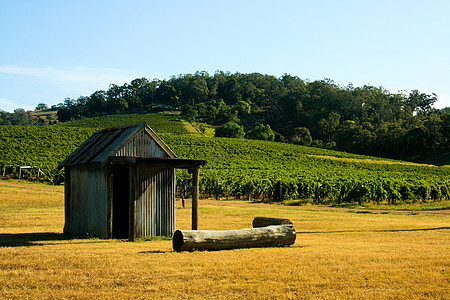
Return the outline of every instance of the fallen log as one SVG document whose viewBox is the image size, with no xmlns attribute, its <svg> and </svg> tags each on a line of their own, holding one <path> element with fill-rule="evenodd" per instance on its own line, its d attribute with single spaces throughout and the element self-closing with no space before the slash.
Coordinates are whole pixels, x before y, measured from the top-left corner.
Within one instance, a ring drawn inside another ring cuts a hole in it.
<svg viewBox="0 0 450 300">
<path fill-rule="evenodd" d="M 220 250 L 240 248 L 262 247 L 281 246 L 287 246 L 295 243 L 296 235 L 295 228 L 291 225 L 276 225 L 264 227 L 235 230 L 216 231 L 214 230 L 179 230 L 175 231 L 172 242 L 174 250 L 178 252 L 182 251 L 205 250 Z"/>
<path fill-rule="evenodd" d="M 288 219 L 278 218 L 258 217 L 255 217 L 253 221 L 253 227 L 255 228 L 260 227 L 264 227 L 274 225 L 287 225 L 291 224 L 292 226 L 292 222 Z"/>
</svg>

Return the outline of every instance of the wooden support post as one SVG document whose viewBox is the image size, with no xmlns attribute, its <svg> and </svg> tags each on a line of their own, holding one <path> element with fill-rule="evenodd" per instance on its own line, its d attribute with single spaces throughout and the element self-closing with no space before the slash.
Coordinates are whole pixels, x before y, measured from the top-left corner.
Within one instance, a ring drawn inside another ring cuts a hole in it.
<svg viewBox="0 0 450 300">
<path fill-rule="evenodd" d="M 199 189 L 199 167 L 196 167 L 196 168 L 192 170 L 193 177 L 192 192 L 192 230 L 197 230 L 198 228 L 198 209 Z"/>
</svg>

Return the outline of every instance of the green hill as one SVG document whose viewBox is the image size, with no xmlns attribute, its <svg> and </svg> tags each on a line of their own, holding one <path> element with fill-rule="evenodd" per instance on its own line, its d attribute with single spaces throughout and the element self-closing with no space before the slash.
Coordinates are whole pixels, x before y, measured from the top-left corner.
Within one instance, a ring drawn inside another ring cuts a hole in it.
<svg viewBox="0 0 450 300">
<path fill-rule="evenodd" d="M 190 136 L 176 115 L 160 114 L 149 114 L 104 116 L 51 126 L 0 126 L 0 167 L 8 166 L 39 165 L 48 176 L 55 176 L 57 164 L 69 154 L 97 129 L 145 121 L 157 132 L 179 157 L 204 159 L 209 162 L 201 171 L 200 189 L 204 195 L 212 195 L 218 192 L 224 196 L 237 197 L 248 197 L 268 201 L 280 201 L 284 199 L 314 199 L 318 202 L 338 203 L 345 202 L 387 201 L 391 203 L 418 201 L 431 201 L 449 199 L 450 179 L 450 168 L 411 163 L 288 144 L 243 139 L 213 138 Z M 177 176 L 179 181 L 190 178 L 186 172 L 180 171 Z"/>
</svg>

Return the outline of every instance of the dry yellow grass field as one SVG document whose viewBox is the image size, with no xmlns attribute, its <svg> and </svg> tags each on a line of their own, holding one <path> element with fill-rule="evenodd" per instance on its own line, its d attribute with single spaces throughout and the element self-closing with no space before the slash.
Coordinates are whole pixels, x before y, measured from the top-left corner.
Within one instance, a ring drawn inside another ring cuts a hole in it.
<svg viewBox="0 0 450 300">
<path fill-rule="evenodd" d="M 250 227 L 254 216 L 284 217 L 292 220 L 297 231 L 297 240 L 293 247 L 240 249 L 223 251 L 175 253 L 172 249 L 170 240 L 139 241 L 134 243 L 117 240 L 89 239 L 78 239 L 61 234 L 64 222 L 63 199 L 63 188 L 45 185 L 0 181 L 0 298 L 61 299 L 67 298 L 112 299 L 134 298 L 151 299 L 399 299 L 450 299 L 450 236 L 449 232 L 450 220 L 448 211 L 422 212 L 370 212 L 314 206 L 292 207 L 229 201 L 200 200 L 199 229 L 236 229 Z M 177 229 L 190 229 L 190 209 L 183 209 L 177 203 Z"/>
</svg>

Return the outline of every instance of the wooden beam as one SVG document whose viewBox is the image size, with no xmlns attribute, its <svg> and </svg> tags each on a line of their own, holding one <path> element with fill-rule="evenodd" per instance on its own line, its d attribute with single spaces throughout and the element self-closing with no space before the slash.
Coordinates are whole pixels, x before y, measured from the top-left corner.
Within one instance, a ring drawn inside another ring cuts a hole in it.
<svg viewBox="0 0 450 300">
<path fill-rule="evenodd" d="M 206 164 L 206 161 L 202 160 L 187 159 L 175 158 L 161 158 L 139 157 L 132 157 L 126 156 L 128 157 L 109 157 L 109 161 L 112 163 L 127 164 L 136 164 L 143 165 L 151 167 L 160 168 L 165 168 L 188 169 L 194 169 Z"/>
<path fill-rule="evenodd" d="M 192 230 L 197 230 L 198 228 L 198 209 L 199 189 L 199 171 L 200 169 L 198 167 L 192 170 L 193 177 L 192 192 Z"/>
</svg>

